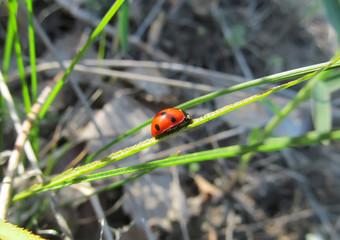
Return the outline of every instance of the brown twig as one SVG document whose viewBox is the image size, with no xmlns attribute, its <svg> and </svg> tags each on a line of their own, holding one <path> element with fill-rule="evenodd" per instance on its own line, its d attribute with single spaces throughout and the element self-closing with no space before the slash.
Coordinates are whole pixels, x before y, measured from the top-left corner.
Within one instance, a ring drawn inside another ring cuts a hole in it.
<svg viewBox="0 0 340 240">
<path fill-rule="evenodd" d="M 3 179 L 1 187 L 0 196 L 0 219 L 6 219 L 8 208 L 10 201 L 11 191 L 12 189 L 13 179 L 15 176 L 23 148 L 32 127 L 35 121 L 43 103 L 45 102 L 50 93 L 52 89 L 51 84 L 43 90 L 38 98 L 36 103 L 34 103 L 31 109 L 31 112 L 27 115 L 27 119 L 23 122 L 22 129 L 15 142 L 14 150 L 13 150 L 8 163 L 6 175 Z M 59 80 L 63 74 L 62 72 L 55 76 L 54 81 L 55 82 Z"/>
</svg>

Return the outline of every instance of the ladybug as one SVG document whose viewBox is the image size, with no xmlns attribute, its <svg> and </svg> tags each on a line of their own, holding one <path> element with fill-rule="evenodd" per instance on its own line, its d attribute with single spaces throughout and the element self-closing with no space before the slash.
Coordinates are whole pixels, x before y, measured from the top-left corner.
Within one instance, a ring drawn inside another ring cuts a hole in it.
<svg viewBox="0 0 340 240">
<path fill-rule="evenodd" d="M 172 108 L 168 108 L 168 109 L 163 110 L 156 115 L 153 120 L 151 124 L 151 130 L 152 136 L 158 139 L 165 136 L 177 131 L 182 128 L 188 126 L 192 121 L 192 119 L 190 115 L 184 111 L 183 111 L 179 109 Z"/>
</svg>

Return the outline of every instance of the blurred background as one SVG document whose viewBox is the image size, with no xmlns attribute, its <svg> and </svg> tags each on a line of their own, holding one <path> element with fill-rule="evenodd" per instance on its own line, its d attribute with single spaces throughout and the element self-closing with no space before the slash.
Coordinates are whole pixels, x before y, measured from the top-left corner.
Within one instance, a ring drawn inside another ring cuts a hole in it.
<svg viewBox="0 0 340 240">
<path fill-rule="evenodd" d="M 162 109 L 175 106 L 203 95 L 254 79 L 289 70 L 328 61 L 336 52 L 338 39 L 336 33 L 330 24 L 322 1 L 312 0 L 131 0 L 125 2 L 118 13 L 88 50 L 39 124 L 39 146 L 38 157 L 42 167 L 52 175 L 79 165 L 84 159 L 121 135 L 147 121 Z M 97 193 L 111 233 L 117 239 L 277 239 L 308 240 L 339 239 L 340 231 L 340 188 L 339 143 L 328 145 L 319 145 L 265 153 L 255 153 L 245 170 L 239 171 L 240 158 L 229 158 L 159 169 L 117 188 Z M 35 20 L 40 29 L 35 26 L 38 79 L 38 92 L 45 88 L 61 70 L 58 59 L 66 65 L 72 60 L 114 1 L 103 0 L 51 1 L 33 1 Z M 275 113 L 274 109 L 280 109 L 293 99 L 303 84 L 301 84 L 270 96 L 270 100 L 255 102 L 193 129 L 176 135 L 154 146 L 99 171 L 166 158 L 178 152 L 182 154 L 248 143 L 248 136 L 253 129 L 263 127 Z M 100 239 L 102 224 L 91 201 L 79 185 L 61 189 L 57 194 L 58 204 L 76 239 Z M 14 206 L 8 218 L 13 220 L 21 208 L 20 225 L 48 239 L 64 239 L 51 211 L 48 207 L 32 220 L 44 195 L 40 194 L 26 199 L 24 204 Z M 311 104 L 307 101 L 299 106 L 274 132 L 275 136 L 299 136 L 314 129 L 311 114 Z M 195 118 L 274 86 L 267 84 L 226 95 L 185 110 Z M 8 85 L 23 121 L 25 117 L 17 62 L 13 50 L 8 77 Z M 30 75 L 27 30 L 27 12 L 24 5 L 20 2 L 17 17 L 19 34 L 28 80 Z M 96 160 L 151 137 L 149 126 L 104 151 Z M 0 65 L 2 67 L 8 20 L 7 1 L 0 1 Z M 4 114 L 4 123 L 2 151 L 12 150 L 17 135 L 9 116 Z M 117 177 L 91 182 L 91 189 L 95 191 L 121 179 Z M 339 126 L 339 101 L 336 93 L 331 96 L 334 109 L 333 126 Z M 42 41 L 44 33 L 54 46 L 55 52 Z M 22 182 L 27 172 L 23 171 L 18 183 L 33 185 L 33 181 Z"/>
</svg>

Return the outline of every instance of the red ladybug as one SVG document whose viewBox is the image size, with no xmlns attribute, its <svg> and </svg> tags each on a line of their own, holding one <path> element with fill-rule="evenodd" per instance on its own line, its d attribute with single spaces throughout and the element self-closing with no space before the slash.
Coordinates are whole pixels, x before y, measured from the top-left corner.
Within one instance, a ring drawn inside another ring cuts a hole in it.
<svg viewBox="0 0 340 240">
<path fill-rule="evenodd" d="M 179 109 L 172 108 L 168 108 L 168 109 L 163 110 L 156 115 L 153 120 L 151 124 L 151 130 L 152 136 L 158 139 L 172 133 L 177 131 L 182 128 L 189 125 L 192 121 L 192 120 L 191 116 L 184 111 L 183 111 Z"/>
</svg>

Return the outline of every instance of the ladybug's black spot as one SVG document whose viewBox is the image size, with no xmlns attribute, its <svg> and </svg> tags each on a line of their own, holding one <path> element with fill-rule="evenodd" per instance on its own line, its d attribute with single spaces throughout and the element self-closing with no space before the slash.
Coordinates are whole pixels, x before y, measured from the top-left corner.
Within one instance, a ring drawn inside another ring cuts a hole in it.
<svg viewBox="0 0 340 240">
<path fill-rule="evenodd" d="M 176 121 L 175 117 L 171 117 L 171 122 L 174 122 L 172 123 L 176 122 Z"/>
<path fill-rule="evenodd" d="M 157 131 L 160 131 L 160 128 L 158 124 L 155 124 L 155 127 Z"/>
<path fill-rule="evenodd" d="M 163 116 L 166 115 L 166 112 L 161 112 L 162 117 Z"/>
</svg>

